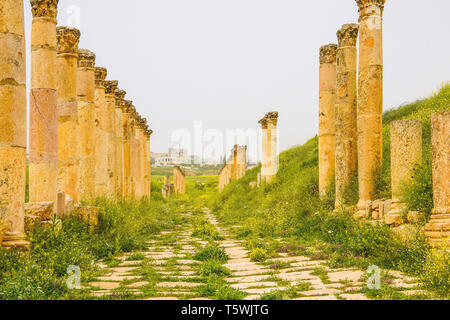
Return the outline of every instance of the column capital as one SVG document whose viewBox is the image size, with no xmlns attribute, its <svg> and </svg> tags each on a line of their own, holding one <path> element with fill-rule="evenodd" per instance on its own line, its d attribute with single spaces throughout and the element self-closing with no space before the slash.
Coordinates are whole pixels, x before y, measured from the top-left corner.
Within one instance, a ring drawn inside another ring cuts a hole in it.
<svg viewBox="0 0 450 320">
<path fill-rule="evenodd" d="M 103 87 L 105 86 L 105 79 L 107 75 L 107 69 L 102 67 L 95 67 L 95 82 L 96 86 Z"/>
<path fill-rule="evenodd" d="M 57 17 L 57 8 L 59 0 L 30 0 L 32 14 L 34 19 L 35 18 L 44 17 L 48 18 L 52 18 L 56 19 Z"/>
<path fill-rule="evenodd" d="M 79 49 L 78 52 L 78 59 L 79 57 L 78 63 L 78 67 L 81 68 L 94 68 L 95 66 L 96 55 L 91 51 L 84 49 Z"/>
<path fill-rule="evenodd" d="M 115 89 L 114 94 L 116 98 L 116 107 L 118 108 L 122 108 L 124 100 L 125 94 L 126 96 L 126 91 L 122 90 L 118 88 Z"/>
<path fill-rule="evenodd" d="M 335 44 L 330 44 L 320 47 L 320 64 L 331 63 L 337 62 L 336 61 L 337 45 Z"/>
<path fill-rule="evenodd" d="M 270 112 L 266 114 L 263 119 L 262 118 L 259 122 L 263 127 L 263 129 L 266 128 L 269 123 L 276 125 L 278 120 L 279 114 L 278 112 Z"/>
<path fill-rule="evenodd" d="M 113 80 L 111 81 L 106 81 L 104 82 L 105 90 L 105 94 L 110 95 L 114 95 L 115 97 L 115 94 L 114 94 L 118 86 L 118 82 L 117 80 Z"/>
<path fill-rule="evenodd" d="M 124 100 L 123 103 L 123 109 L 122 109 L 124 113 L 128 113 L 132 115 L 133 115 L 133 111 L 135 111 L 133 104 L 133 101 L 129 100 Z"/>
<path fill-rule="evenodd" d="M 78 55 L 78 47 L 79 41 L 81 34 L 79 30 L 75 28 L 71 28 L 62 26 L 64 27 L 57 27 L 56 32 L 57 30 L 57 50 L 58 54 L 74 54 Z"/>
<path fill-rule="evenodd" d="M 352 46 L 356 46 L 356 44 L 359 32 L 359 25 L 357 24 L 344 24 L 341 29 L 337 31 L 337 35 L 339 46 L 340 47 Z"/>
<path fill-rule="evenodd" d="M 360 15 L 360 19 L 373 15 L 378 15 L 382 16 L 383 14 L 385 4 L 386 0 L 356 0 L 359 10 Z"/>
</svg>

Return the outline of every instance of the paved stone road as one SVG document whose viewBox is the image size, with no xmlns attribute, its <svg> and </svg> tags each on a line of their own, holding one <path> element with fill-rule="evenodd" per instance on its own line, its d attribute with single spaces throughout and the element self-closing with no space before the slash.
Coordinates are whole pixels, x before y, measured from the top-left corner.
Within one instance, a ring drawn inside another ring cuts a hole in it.
<svg viewBox="0 0 450 320">
<path fill-rule="evenodd" d="M 99 264 L 105 274 L 89 284 L 94 296 L 102 298 L 120 298 L 153 300 L 208 299 L 199 294 L 198 287 L 204 284 L 196 269 L 199 262 L 192 259 L 196 251 L 209 243 L 192 236 L 192 223 L 188 222 L 178 226 L 174 230 L 163 232 L 148 242 L 148 251 L 123 255 L 114 267 Z M 225 279 L 233 288 L 238 289 L 246 294 L 245 300 L 256 300 L 270 293 L 286 293 L 282 299 L 307 300 L 364 300 L 368 299 L 361 291 L 366 285 L 363 271 L 356 269 L 330 269 L 324 260 L 315 260 L 305 256 L 290 256 L 286 253 L 280 253 L 280 256 L 262 264 L 251 262 L 244 241 L 232 239 L 229 230 L 221 227 L 215 217 L 206 211 L 206 216 L 225 240 L 215 242 L 224 248 L 230 259 L 224 266 L 232 271 L 232 276 Z M 405 276 L 398 272 L 390 271 L 389 276 L 390 287 L 400 288 L 405 295 L 425 295 L 416 279 Z M 193 215 L 185 212 L 186 221 L 191 221 Z M 282 265 L 285 268 L 275 268 Z"/>
</svg>

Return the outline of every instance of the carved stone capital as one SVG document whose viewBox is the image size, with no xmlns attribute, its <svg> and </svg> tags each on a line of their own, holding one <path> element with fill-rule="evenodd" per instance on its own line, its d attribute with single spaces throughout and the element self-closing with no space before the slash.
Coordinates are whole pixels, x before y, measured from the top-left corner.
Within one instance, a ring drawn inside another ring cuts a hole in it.
<svg viewBox="0 0 450 320">
<path fill-rule="evenodd" d="M 129 113 L 132 117 L 133 110 L 135 110 L 132 104 L 134 103 L 130 100 L 124 100 L 123 103 L 123 109 L 122 109 L 124 113 Z"/>
<path fill-rule="evenodd" d="M 57 19 L 57 8 L 59 0 L 30 0 L 32 14 L 34 19 L 35 18 L 44 17 Z"/>
<path fill-rule="evenodd" d="M 117 88 L 114 92 L 116 99 L 116 107 L 121 108 L 123 108 L 122 107 L 124 103 L 124 98 L 126 94 L 126 91 L 122 90 Z"/>
<path fill-rule="evenodd" d="M 78 67 L 81 68 L 94 68 L 95 66 L 96 55 L 92 52 L 88 50 L 84 49 L 79 49 L 78 54 Z"/>
<path fill-rule="evenodd" d="M 386 0 L 356 0 L 359 10 L 360 15 L 360 19 L 373 15 L 378 15 L 382 16 L 384 11 L 384 8 Z"/>
<path fill-rule="evenodd" d="M 337 62 L 336 61 L 337 45 L 335 44 L 327 44 L 329 45 L 325 45 L 320 48 L 320 64 L 331 63 Z"/>
<path fill-rule="evenodd" d="M 258 122 L 262 125 L 263 129 L 267 128 L 267 126 L 270 122 L 271 123 L 276 125 L 278 120 L 279 114 L 278 112 L 270 112 L 266 114 L 263 119 L 262 119 Z"/>
<path fill-rule="evenodd" d="M 105 94 L 110 95 L 114 95 L 116 90 L 118 86 L 118 81 L 116 80 L 112 80 L 114 81 L 106 81 L 104 82 L 105 90 Z"/>
<path fill-rule="evenodd" d="M 95 67 L 95 82 L 96 86 L 104 86 L 105 84 L 105 79 L 107 75 L 107 69 L 102 67 Z"/>
<path fill-rule="evenodd" d="M 338 30 L 337 34 L 339 45 L 339 47 L 354 46 L 356 46 L 359 30 L 359 25 L 357 24 L 344 24 L 340 30 Z"/>
<path fill-rule="evenodd" d="M 58 54 L 78 54 L 78 47 L 80 36 L 81 35 L 79 30 L 74 28 L 64 27 L 59 27 L 56 29 L 57 33 L 57 46 Z"/>
</svg>

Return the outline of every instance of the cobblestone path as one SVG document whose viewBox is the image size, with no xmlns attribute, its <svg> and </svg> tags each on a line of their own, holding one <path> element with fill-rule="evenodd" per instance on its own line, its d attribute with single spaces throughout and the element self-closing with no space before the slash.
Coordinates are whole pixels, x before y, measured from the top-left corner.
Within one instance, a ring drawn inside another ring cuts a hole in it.
<svg viewBox="0 0 450 320">
<path fill-rule="evenodd" d="M 215 227 L 221 236 L 221 240 L 212 241 L 225 250 L 229 257 L 228 262 L 222 265 L 232 272 L 223 279 L 227 286 L 240 293 L 244 300 L 273 299 L 314 300 L 368 300 L 364 290 L 367 286 L 365 271 L 353 268 L 339 269 L 328 268 L 326 260 L 314 259 L 310 256 L 295 256 L 281 250 L 278 257 L 259 263 L 251 261 L 243 240 L 232 239 L 230 230 L 220 226 L 215 217 L 206 210 L 203 214 L 182 213 L 183 222 L 172 230 L 163 232 L 149 240 L 145 251 L 126 254 L 113 263 L 100 265 L 103 275 L 89 283 L 91 294 L 100 299 L 179 300 L 203 300 L 215 298 L 214 293 L 203 290 L 208 281 L 199 273 L 201 262 L 194 260 L 195 254 L 210 242 L 193 236 L 193 221 L 196 216 L 206 217 L 211 225 Z M 407 297 L 425 297 L 428 293 L 422 290 L 417 280 L 397 272 L 383 273 L 384 281 Z"/>
</svg>

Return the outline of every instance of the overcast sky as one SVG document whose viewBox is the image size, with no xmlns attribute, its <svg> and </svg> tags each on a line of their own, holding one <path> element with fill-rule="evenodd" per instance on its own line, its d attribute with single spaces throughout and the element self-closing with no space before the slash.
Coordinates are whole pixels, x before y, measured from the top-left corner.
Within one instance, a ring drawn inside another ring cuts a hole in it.
<svg viewBox="0 0 450 320">
<path fill-rule="evenodd" d="M 258 121 L 267 111 L 279 111 L 280 150 L 301 144 L 318 133 L 318 86 L 319 46 L 336 41 L 336 32 L 344 23 L 355 23 L 359 19 L 355 0 L 126 0 L 60 0 L 58 25 L 77 24 L 77 8 L 80 8 L 81 36 L 80 48 L 88 48 L 96 53 L 98 66 L 107 67 L 109 80 L 119 80 L 120 87 L 128 92 L 126 99 L 133 100 L 138 112 L 149 119 L 150 126 L 155 132 L 152 138 L 152 152 L 163 152 L 172 145 L 171 136 L 178 129 L 194 130 L 194 121 L 200 120 L 204 129 L 259 129 Z M 388 109 L 429 95 L 450 79 L 450 0 L 387 0 L 384 17 L 384 59 L 385 75 L 384 108 Z M 27 43 L 29 47 L 31 17 L 29 1 L 25 0 Z"/>
</svg>

